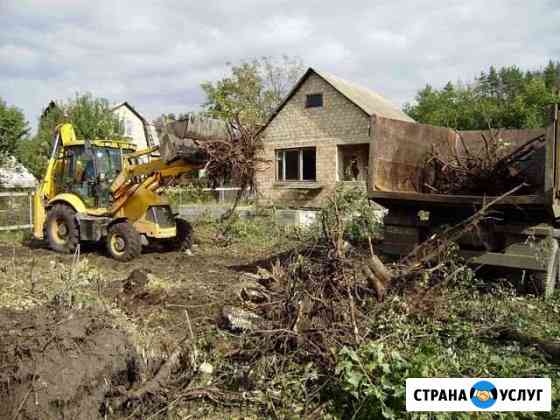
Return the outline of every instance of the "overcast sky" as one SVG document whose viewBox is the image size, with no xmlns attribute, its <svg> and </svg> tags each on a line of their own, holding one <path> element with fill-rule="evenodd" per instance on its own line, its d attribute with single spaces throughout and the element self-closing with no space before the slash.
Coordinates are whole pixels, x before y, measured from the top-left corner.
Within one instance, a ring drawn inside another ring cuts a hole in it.
<svg viewBox="0 0 560 420">
<path fill-rule="evenodd" d="M 0 0 L 0 96 L 10 104 L 21 107 L 34 127 L 43 107 L 52 99 L 65 99 L 77 92 L 91 92 L 115 102 L 128 100 L 150 119 L 162 113 L 196 110 L 205 99 L 199 86 L 202 81 L 215 80 L 226 74 L 226 63 L 262 56 L 298 55 L 306 65 L 327 71 L 375 90 L 399 105 L 412 100 L 417 90 L 427 83 L 439 86 L 450 80 L 470 80 L 488 65 L 514 64 L 524 68 L 541 68 L 549 59 L 560 60 L 560 0 L 426 0 L 293 1 L 273 0 L 185 0 L 181 1 L 147 0 Z"/>
</svg>

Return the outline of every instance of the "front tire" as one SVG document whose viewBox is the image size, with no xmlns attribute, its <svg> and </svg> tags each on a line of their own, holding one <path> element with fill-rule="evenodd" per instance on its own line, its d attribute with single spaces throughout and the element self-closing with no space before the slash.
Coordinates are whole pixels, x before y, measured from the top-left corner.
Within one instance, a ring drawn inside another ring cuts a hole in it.
<svg viewBox="0 0 560 420">
<path fill-rule="evenodd" d="M 113 259 L 125 262 L 133 260 L 141 254 L 142 248 L 141 239 L 140 235 L 132 225 L 128 221 L 114 223 L 109 229 L 106 241 L 107 250 Z"/>
<path fill-rule="evenodd" d="M 46 234 L 49 246 L 54 251 L 67 254 L 74 253 L 78 245 L 80 237 L 78 223 L 76 219 L 76 214 L 74 210 L 68 206 L 63 204 L 56 204 L 48 211 L 46 223 Z"/>
</svg>

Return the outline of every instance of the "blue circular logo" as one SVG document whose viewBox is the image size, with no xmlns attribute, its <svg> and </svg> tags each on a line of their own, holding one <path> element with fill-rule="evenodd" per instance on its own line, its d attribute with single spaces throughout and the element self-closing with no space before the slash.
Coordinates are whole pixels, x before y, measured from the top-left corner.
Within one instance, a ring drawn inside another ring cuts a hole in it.
<svg viewBox="0 0 560 420">
<path fill-rule="evenodd" d="M 495 386 L 491 383 L 487 381 L 479 381 L 472 386 L 470 392 L 470 398 L 472 403 L 477 407 L 483 409 L 489 408 L 494 405 L 497 399 L 498 392 Z"/>
</svg>

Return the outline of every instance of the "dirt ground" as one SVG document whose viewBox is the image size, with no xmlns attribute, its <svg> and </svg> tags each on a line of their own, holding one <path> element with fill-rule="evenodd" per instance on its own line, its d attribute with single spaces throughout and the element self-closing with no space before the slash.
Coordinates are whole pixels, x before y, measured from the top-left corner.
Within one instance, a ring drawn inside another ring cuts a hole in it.
<svg viewBox="0 0 560 420">
<path fill-rule="evenodd" d="M 142 410 L 113 411 L 106 408 L 110 388 L 130 387 L 152 375 L 190 331 L 189 323 L 196 340 L 210 354 L 227 352 L 232 336 L 216 328 L 216 317 L 223 305 L 236 303 L 235 287 L 243 271 L 253 270 L 281 250 L 273 241 L 267 246 L 217 246 L 211 236 L 198 239 L 192 255 L 148 249 L 140 258 L 128 263 L 120 263 L 108 257 L 101 246 L 83 246 L 79 257 L 54 253 L 40 243 L 20 242 L 0 242 L 0 323 L 5 332 L 0 334 L 0 351 L 4 356 L 0 362 L 6 370 L 0 380 L 0 418 L 93 418 L 143 418 Z M 182 408 L 190 414 L 213 419 L 212 408 L 202 401 L 194 406 L 190 402 Z M 122 376 L 130 375 L 130 361 L 145 364 L 144 374 L 123 382 Z M 71 379 L 66 388 L 55 385 L 61 381 L 60 371 L 65 369 Z M 183 418 L 179 404 L 175 411 L 177 418 Z M 158 411 L 150 410 L 150 414 L 158 418 Z M 69 366 L 65 366 L 66 359 L 75 361 Z"/>
<path fill-rule="evenodd" d="M 19 240 L 0 240 L 0 419 L 162 419 L 348 418 L 360 410 L 362 403 L 354 397 L 352 358 L 340 350 L 336 366 L 350 366 L 347 374 L 328 374 L 331 389 L 320 382 L 322 372 L 302 356 L 306 348 L 297 346 L 298 351 L 287 355 L 282 344 L 269 353 L 266 334 L 260 338 L 224 327 L 216 321 L 224 306 L 248 311 L 270 320 L 242 298 L 252 290 L 241 286 L 248 283 L 246 272 L 256 272 L 283 258 L 296 248 L 311 261 L 306 237 L 297 232 L 281 230 L 266 219 L 234 225 L 228 238 L 216 237 L 216 225 L 195 226 L 195 245 L 193 255 L 149 249 L 131 263 L 120 263 L 108 257 L 101 246 L 83 246 L 79 255 L 61 255 L 48 250 L 45 245 Z M 555 340 L 560 334 L 558 297 L 546 302 L 539 297 L 519 294 L 512 288 L 483 283 L 465 276 L 449 287 L 441 288 L 418 284 L 413 288 L 395 292 L 382 303 L 367 303 L 364 295 L 356 295 L 364 305 L 364 334 L 368 341 L 358 359 L 376 356 L 384 345 L 411 369 L 426 365 L 432 377 L 494 376 L 499 377 L 550 377 L 557 384 L 558 370 L 539 349 L 498 338 L 496 326 L 508 326 Z M 380 376 L 398 396 L 404 392 L 400 366 L 384 374 L 384 361 L 372 373 L 371 382 Z M 286 306 L 278 295 L 270 294 L 271 302 Z M 362 401 L 378 401 L 365 393 Z M 244 353 L 248 343 L 258 345 Z M 287 258 L 283 270 L 293 266 Z M 395 409 L 404 410 L 401 399 Z M 548 418 L 558 418 L 557 410 Z M 270 333 L 268 326 L 259 332 Z M 391 399 L 392 391 L 383 401 Z"/>
</svg>

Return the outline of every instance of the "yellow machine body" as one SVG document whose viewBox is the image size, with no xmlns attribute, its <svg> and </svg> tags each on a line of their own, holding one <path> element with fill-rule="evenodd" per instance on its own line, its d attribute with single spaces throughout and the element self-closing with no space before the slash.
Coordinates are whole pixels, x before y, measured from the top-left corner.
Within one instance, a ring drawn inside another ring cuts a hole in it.
<svg viewBox="0 0 560 420">
<path fill-rule="evenodd" d="M 114 140 L 96 140 L 86 141 L 77 139 L 72 124 L 63 124 L 57 128 L 53 142 L 53 150 L 43 179 L 38 187 L 34 198 L 33 219 L 33 233 L 36 238 L 43 239 L 47 230 L 49 210 L 58 205 L 66 206 L 74 212 L 79 229 L 80 240 L 98 240 L 107 235 L 108 230 L 113 223 L 127 221 L 143 239 L 167 239 L 177 237 L 177 227 L 170 215 L 169 200 L 160 191 L 160 187 L 179 177 L 201 167 L 180 159 L 168 164 L 154 154 L 159 147 L 136 151 L 134 145 L 126 141 Z M 110 168 L 109 176 L 101 171 L 100 167 Z M 62 235 L 64 229 L 59 227 L 61 231 L 50 236 Z M 88 171 L 91 173 L 85 182 L 83 177 Z M 75 181 L 81 173 L 82 178 L 81 182 Z M 103 156 L 103 160 L 99 160 L 97 156 Z"/>
</svg>

